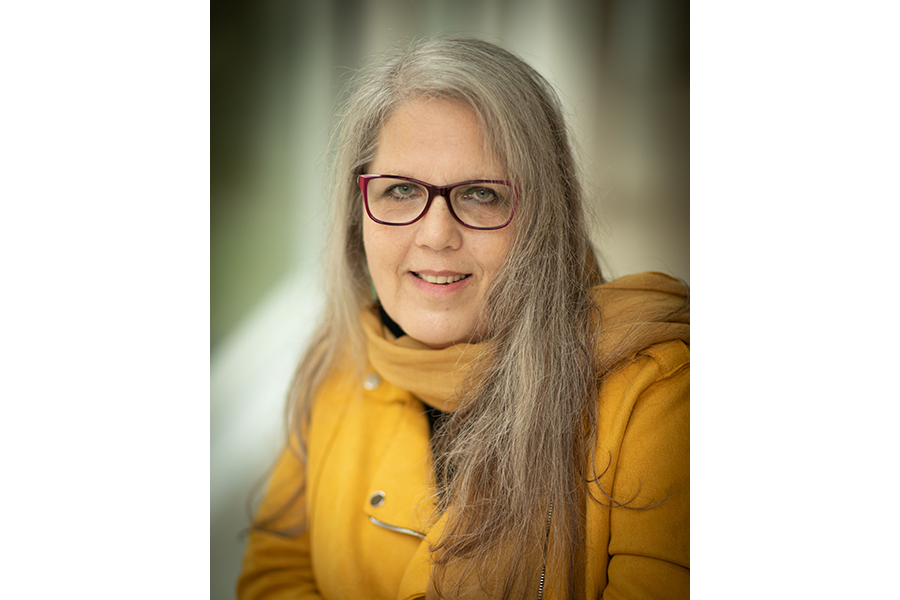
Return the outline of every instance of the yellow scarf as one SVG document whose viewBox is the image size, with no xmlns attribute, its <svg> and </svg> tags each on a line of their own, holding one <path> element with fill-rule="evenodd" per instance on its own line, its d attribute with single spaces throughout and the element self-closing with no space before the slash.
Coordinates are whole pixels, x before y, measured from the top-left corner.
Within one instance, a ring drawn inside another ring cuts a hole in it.
<svg viewBox="0 0 900 600">
<path fill-rule="evenodd" d="M 632 357 L 641 350 L 653 344 L 679 338 L 689 345 L 689 310 L 687 290 L 679 281 L 663 273 L 648 272 L 624 277 L 593 289 L 594 300 L 599 307 L 601 323 L 598 341 L 600 362 L 608 368 Z M 453 411 L 456 407 L 457 390 L 468 376 L 474 361 L 490 342 L 454 345 L 444 349 L 434 349 L 406 335 L 396 338 L 385 328 L 376 310 L 370 309 L 363 310 L 362 323 L 367 339 L 368 357 L 375 370 L 390 383 L 413 394 L 428 404 L 443 411 Z"/>
</svg>

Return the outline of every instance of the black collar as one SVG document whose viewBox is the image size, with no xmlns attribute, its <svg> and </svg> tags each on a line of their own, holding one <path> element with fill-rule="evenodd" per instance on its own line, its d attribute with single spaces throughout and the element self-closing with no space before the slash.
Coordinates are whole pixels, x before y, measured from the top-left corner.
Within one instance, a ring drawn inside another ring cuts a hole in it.
<svg viewBox="0 0 900 600">
<path fill-rule="evenodd" d="M 382 322 L 395 337 L 398 338 L 406 335 L 402 329 L 385 311 L 379 301 L 378 308 Z"/>
</svg>

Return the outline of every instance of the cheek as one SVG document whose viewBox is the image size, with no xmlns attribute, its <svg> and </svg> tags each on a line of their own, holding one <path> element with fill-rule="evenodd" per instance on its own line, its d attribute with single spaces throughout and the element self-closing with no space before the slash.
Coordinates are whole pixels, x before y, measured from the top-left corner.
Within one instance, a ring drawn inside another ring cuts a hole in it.
<svg viewBox="0 0 900 600">
<path fill-rule="evenodd" d="M 500 271 L 512 246 L 512 239 L 511 232 L 507 232 L 508 227 L 503 230 L 492 232 L 494 236 L 486 239 L 479 249 L 475 250 L 475 256 L 480 256 L 482 266 L 486 272 L 490 274 L 492 280 L 498 271 Z"/>
<path fill-rule="evenodd" d="M 387 283 L 387 279 L 395 275 L 398 271 L 403 258 L 403 241 L 392 228 L 366 223 L 363 227 L 363 241 L 369 273 L 376 285 L 383 285 Z"/>
</svg>

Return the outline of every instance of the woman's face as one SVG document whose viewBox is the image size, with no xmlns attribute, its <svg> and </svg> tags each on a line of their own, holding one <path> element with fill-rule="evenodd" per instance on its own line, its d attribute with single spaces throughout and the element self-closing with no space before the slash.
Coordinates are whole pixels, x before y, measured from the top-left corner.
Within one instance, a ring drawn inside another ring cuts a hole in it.
<svg viewBox="0 0 900 600">
<path fill-rule="evenodd" d="M 453 218 L 443 197 L 436 197 L 422 219 L 410 225 L 390 226 L 377 223 L 363 214 L 363 236 L 369 270 L 380 300 L 386 312 L 410 336 L 432 347 L 441 348 L 457 343 L 479 340 L 478 322 L 485 310 L 487 292 L 510 249 L 513 223 L 502 229 L 482 231 L 466 228 Z M 419 99 L 402 104 L 385 123 L 380 133 L 377 153 L 368 170 L 372 174 L 396 175 L 416 179 L 440 186 L 471 180 L 506 180 L 506 175 L 493 155 L 485 150 L 483 135 L 476 115 L 469 106 L 447 99 Z"/>
</svg>

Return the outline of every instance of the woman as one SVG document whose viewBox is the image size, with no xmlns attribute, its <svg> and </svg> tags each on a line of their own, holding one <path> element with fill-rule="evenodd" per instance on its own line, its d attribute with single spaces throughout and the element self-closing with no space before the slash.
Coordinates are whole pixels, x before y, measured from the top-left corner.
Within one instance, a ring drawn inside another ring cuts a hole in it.
<svg viewBox="0 0 900 600">
<path fill-rule="evenodd" d="M 688 596 L 689 536 L 688 430 L 689 365 L 687 291 L 676 281 L 661 274 L 642 274 L 603 285 L 583 216 L 581 192 L 557 96 L 540 75 L 512 54 L 480 40 L 437 39 L 423 42 L 363 74 L 342 116 L 336 160 L 327 306 L 321 325 L 297 371 L 290 394 L 291 442 L 277 465 L 250 537 L 237 593 L 245 598 L 675 598 Z"/>
</svg>

